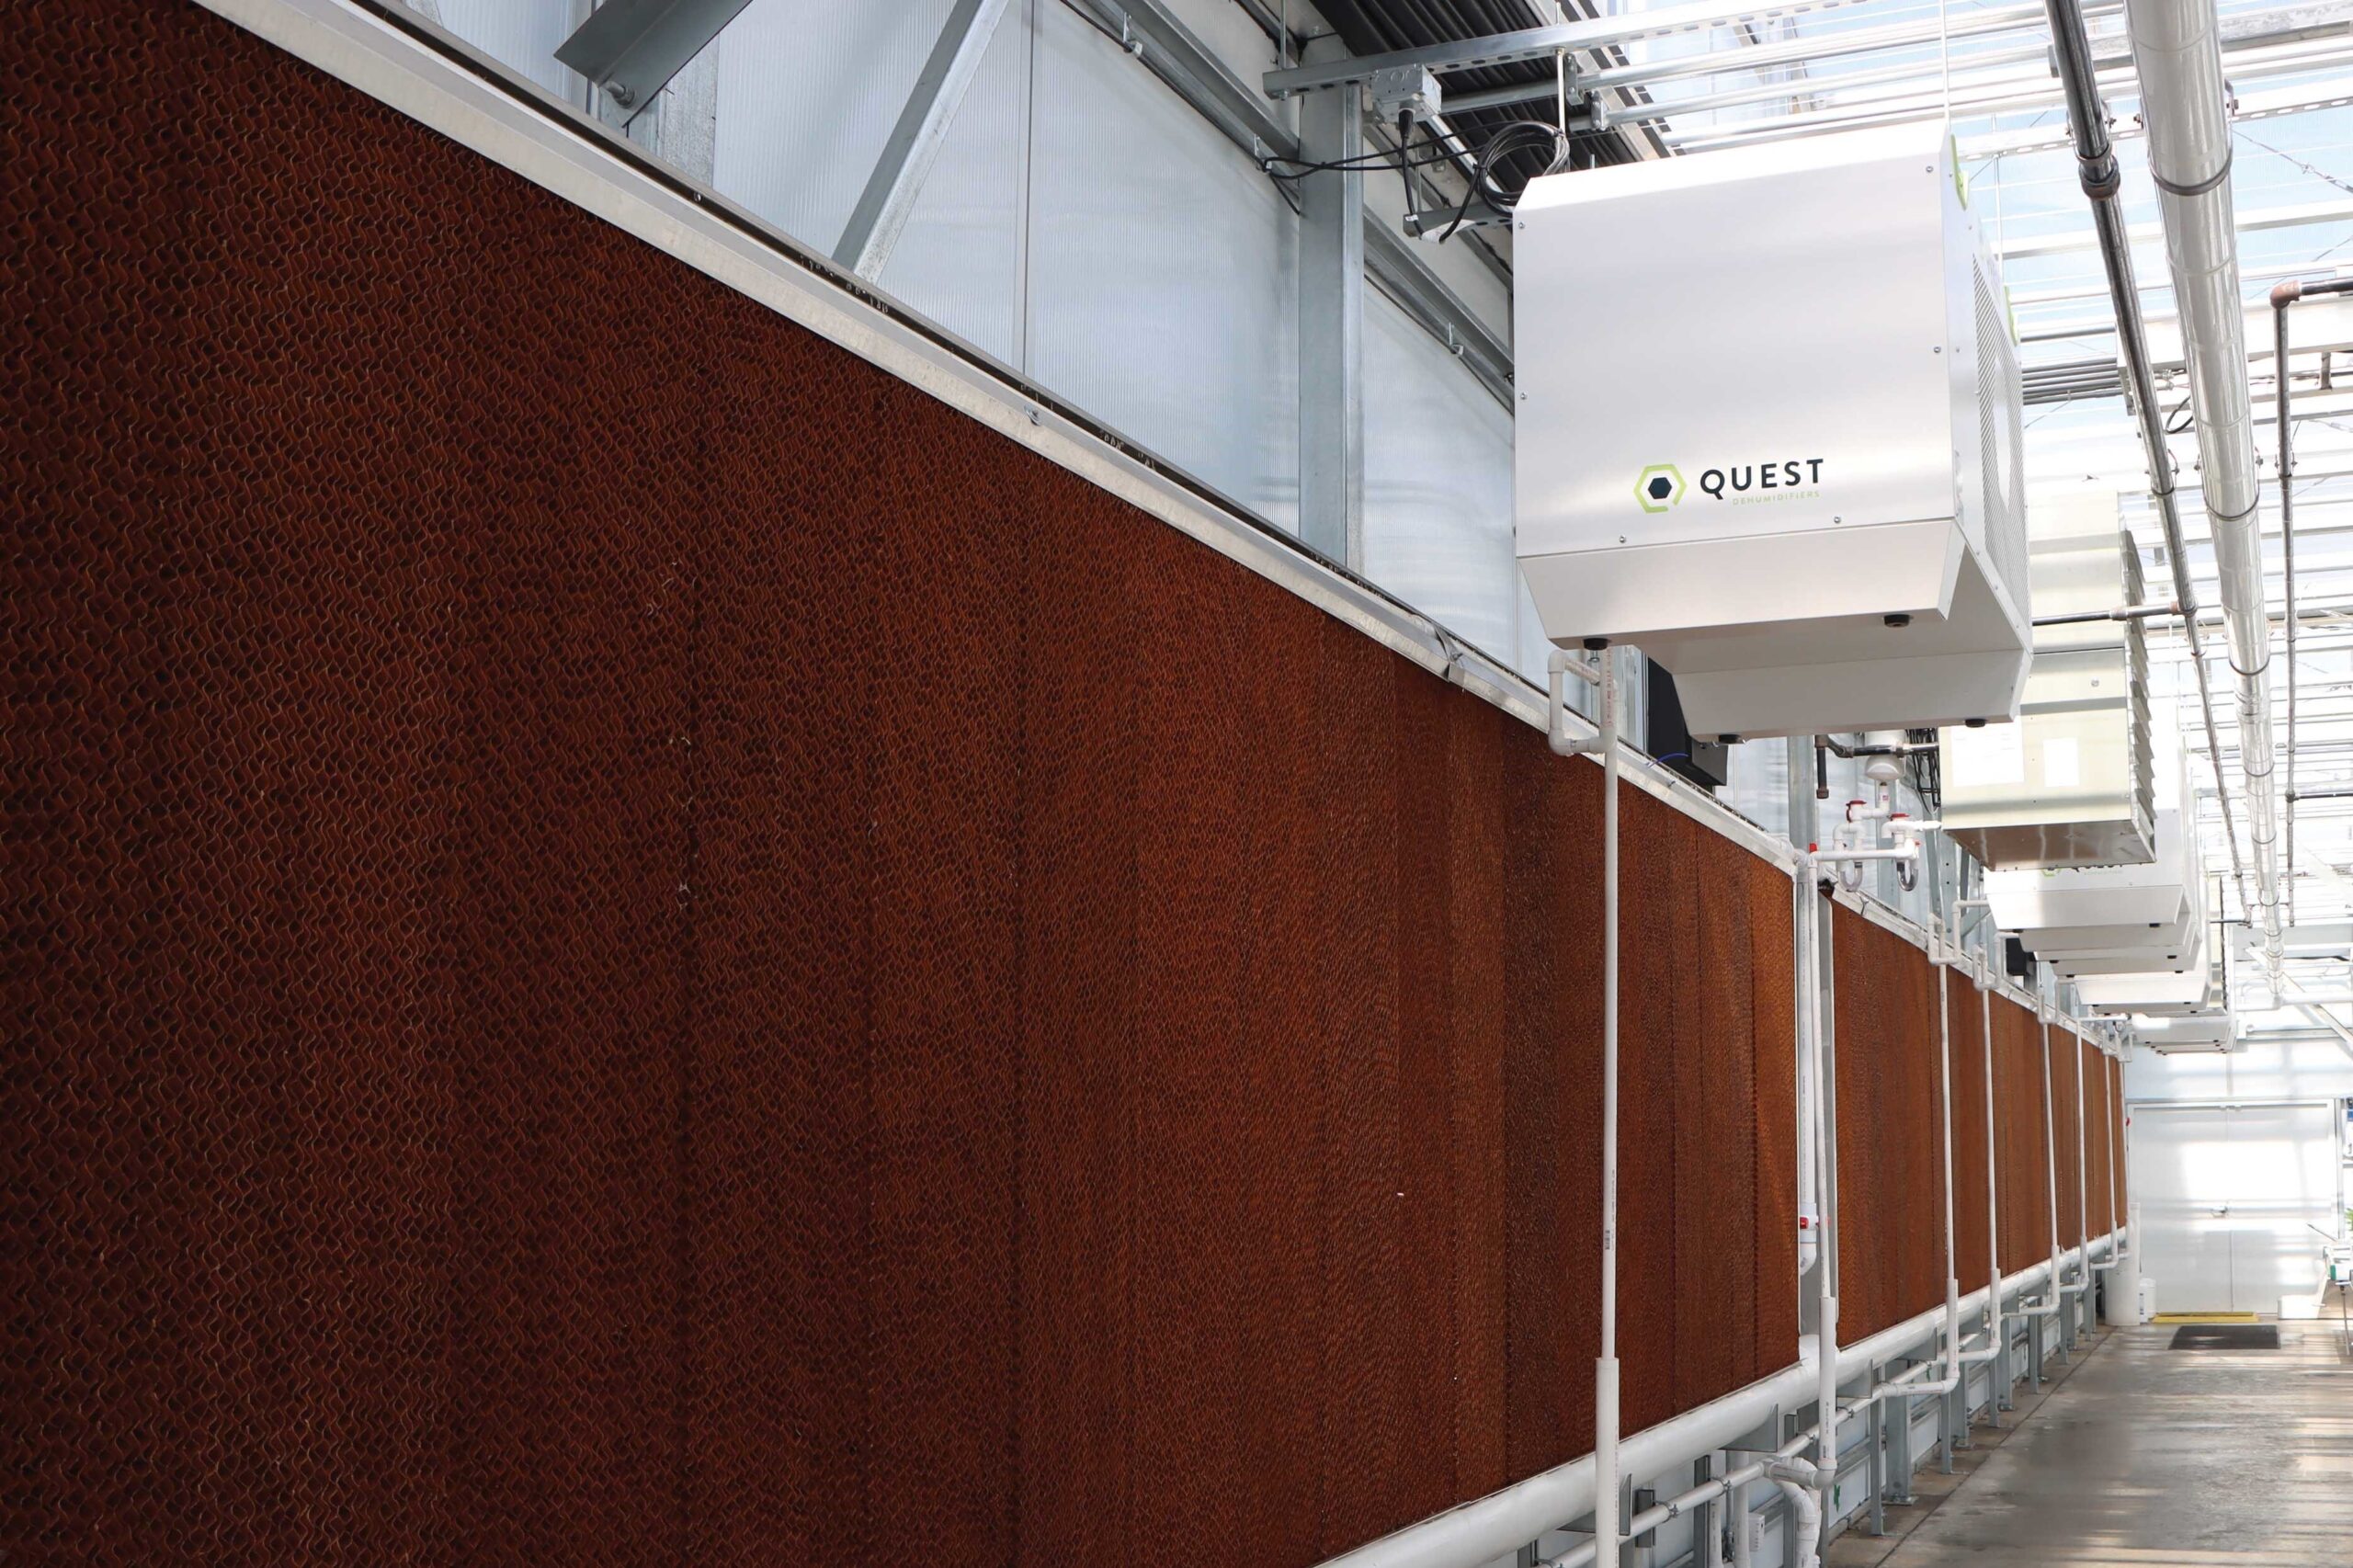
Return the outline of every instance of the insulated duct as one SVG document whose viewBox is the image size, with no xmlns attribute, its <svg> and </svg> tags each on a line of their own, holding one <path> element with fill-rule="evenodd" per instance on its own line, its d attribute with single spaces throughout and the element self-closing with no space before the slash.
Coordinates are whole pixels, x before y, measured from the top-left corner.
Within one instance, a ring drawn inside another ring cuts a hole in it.
<svg viewBox="0 0 2353 1568">
<path fill-rule="evenodd" d="M 2259 498 L 2231 183 L 2231 141 L 2214 0 L 2128 0 L 2128 24 L 2141 89 L 2152 176 L 2157 185 L 2170 271 L 2177 302 L 2230 659 L 2237 683 L 2238 721 L 2250 853 L 2257 884 L 2252 920 L 2262 931 L 2262 961 L 2276 978 L 2281 952 L 2278 820 L 2268 680 L 2270 640 L 2265 599 L 2257 513 Z"/>
</svg>

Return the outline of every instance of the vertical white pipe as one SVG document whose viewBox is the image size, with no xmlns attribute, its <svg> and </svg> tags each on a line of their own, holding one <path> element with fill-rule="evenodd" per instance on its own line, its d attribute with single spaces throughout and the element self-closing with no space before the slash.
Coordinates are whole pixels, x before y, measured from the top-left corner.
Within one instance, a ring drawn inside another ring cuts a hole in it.
<svg viewBox="0 0 2353 1568">
<path fill-rule="evenodd" d="M 1814 793 L 1814 758 L 1811 736 L 1790 736 L 1784 752 L 1788 772 L 1787 808 L 1790 843 L 1799 851 L 1792 877 L 1792 926 L 1795 937 L 1794 966 L 1800 985 L 1813 972 L 1809 953 L 1813 936 L 1811 921 L 1816 874 L 1810 859 L 1819 805 Z M 1818 1179 L 1811 1119 L 1814 1088 L 1813 1055 L 1802 1038 L 1798 1048 L 1799 1079 L 1795 1142 L 1797 1150 L 1798 1273 L 1802 1282 L 1817 1262 L 1819 1248 Z M 1813 1026 L 1813 1013 L 1801 1004 L 1797 1021 L 1801 1032 L 1810 1032 Z"/>
<path fill-rule="evenodd" d="M 1951 1051 L 1949 1008 L 1949 974 L 1945 927 L 1941 916 L 1931 915 L 1931 937 L 1936 962 L 1931 966 L 1938 989 L 1941 1134 L 1944 1244 L 1943 1258 L 1947 1276 L 1947 1312 L 1946 1317 L 1947 1378 L 1958 1380 L 1961 1374 L 1954 1179 Z"/>
<path fill-rule="evenodd" d="M 2115 1057 L 2115 1071 L 2101 1074 L 2109 1083 L 2109 1228 L 2125 1221 L 2125 1119 L 2118 1104 L 2125 1096 L 2125 1056 Z M 2142 1239 L 2131 1227 L 2126 1227 L 2125 1240 L 2136 1256 L 2142 1248 Z M 2125 1285 L 2139 1293 L 2141 1267 L 2135 1264 Z"/>
<path fill-rule="evenodd" d="M 2085 1256 L 2088 1259 L 2088 1241 L 2091 1233 L 2088 1206 L 2088 1165 L 2089 1162 L 2088 1108 L 2085 1094 L 2082 1039 L 2072 1035 L 2075 1071 L 2075 1089 L 2078 1110 L 2079 1158 L 2079 1244 L 2086 1248 Z M 2087 1263 L 2083 1277 L 2088 1281 L 2089 1273 Z"/>
<path fill-rule="evenodd" d="M 2003 1273 L 2001 1267 L 1998 1161 L 1995 1131 L 1997 1116 L 1995 1092 L 1992 1013 L 1994 994 L 1988 983 L 1989 975 L 1982 971 L 1977 978 L 1984 1035 L 1988 1219 L 1989 1279 L 1995 1283 L 1988 1292 L 1986 1309 L 1990 1345 L 1996 1350 L 1995 1367 L 2005 1367 L 2007 1359 L 1999 1285 Z M 1994 1404 L 1997 1406 L 2006 1392 L 1996 1376 L 1994 1392 Z"/>
<path fill-rule="evenodd" d="M 1836 1399 L 1838 1331 L 1837 1271 L 1838 1214 L 1834 1042 L 1824 1027 L 1823 994 L 1836 994 L 1835 926 L 1818 895 L 1810 913 L 1817 918 L 1813 948 L 1815 973 L 1810 977 L 1809 994 L 1816 1020 L 1813 1035 L 1816 1086 L 1814 1131 L 1819 1142 L 1816 1162 L 1822 1193 L 1822 1234 L 1817 1277 L 1818 1384 L 1817 1480 L 1820 1500 L 1816 1519 L 1830 1517 L 1836 1473 L 1840 1416 Z"/>
<path fill-rule="evenodd" d="M 1603 1085 L 1600 1348 L 1596 1369 L 1596 1478 L 1595 1508 L 1596 1560 L 1600 1568 L 1618 1568 L 1620 1554 L 1620 1370 L 1616 1349 L 1617 1311 L 1617 1239 L 1619 1210 L 1620 928 L 1620 812 L 1619 691 L 1615 658 L 1597 652 L 1601 679 L 1600 744 L 1604 766 L 1604 868 Z"/>
<path fill-rule="evenodd" d="M 2040 1017 L 2046 1131 L 2047 1183 L 2049 1197 L 2050 1239 L 2052 1265 L 2048 1302 L 2054 1304 L 2060 1301 L 2062 1251 L 2058 1218 L 2055 1154 L 2055 1113 L 2051 1058 L 2050 1022 L 2048 1007 L 2037 997 L 2037 1011 Z"/>
</svg>

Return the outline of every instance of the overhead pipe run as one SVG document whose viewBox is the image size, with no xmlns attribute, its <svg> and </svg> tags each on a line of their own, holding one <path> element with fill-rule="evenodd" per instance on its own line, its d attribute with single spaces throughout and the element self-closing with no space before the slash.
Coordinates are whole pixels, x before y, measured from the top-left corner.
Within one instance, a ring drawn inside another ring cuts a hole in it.
<svg viewBox="0 0 2353 1568">
<path fill-rule="evenodd" d="M 2183 342 L 2229 653 L 2236 680 L 2241 766 L 2257 898 L 2249 916 L 2263 933 L 2261 959 L 2268 973 L 2278 974 L 2281 948 L 2279 833 L 2269 687 L 2270 632 L 2265 600 L 2258 508 L 2260 498 L 2235 241 L 2229 119 L 2215 0 L 2127 0 L 2127 22 L 2140 85 L 2151 173 L 2156 184 Z M 2055 20 L 2063 7 L 2073 13 L 2074 0 L 2051 0 Z"/>
<path fill-rule="evenodd" d="M 2221 750 L 2211 685 L 2197 615 L 2199 606 L 2188 569 L 2161 405 L 2157 403 L 2128 231 L 2119 199 L 2121 179 L 2097 85 L 2081 0 L 2046 0 L 2056 64 L 2063 87 L 2081 186 L 2090 204 L 2118 332 L 2125 381 L 2142 438 L 2153 501 L 2165 536 L 2177 612 L 2181 618 L 2198 688 L 2209 757 L 2213 760 L 2218 806 L 2242 907 L 2252 913 L 2230 792 L 2220 763 Z M 2260 626 L 2260 573 L 2255 577 Z M 2234 282 L 2232 290 L 2232 319 L 2237 311 Z M 2276 869 L 2272 903 L 2276 928 Z"/>
</svg>

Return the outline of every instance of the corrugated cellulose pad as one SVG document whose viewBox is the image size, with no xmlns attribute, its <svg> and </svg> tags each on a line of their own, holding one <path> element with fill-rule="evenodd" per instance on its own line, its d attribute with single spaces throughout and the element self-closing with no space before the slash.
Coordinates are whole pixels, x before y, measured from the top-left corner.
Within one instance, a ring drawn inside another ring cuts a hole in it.
<svg viewBox="0 0 2353 1568">
<path fill-rule="evenodd" d="M 1837 1149 L 1839 1340 L 1850 1344 L 1942 1303 L 1945 1298 L 1941 1080 L 1937 973 L 1921 949 L 1843 905 L 1832 905 Z"/>
<path fill-rule="evenodd" d="M 2015 1273 L 2050 1257 L 2052 1231 L 2051 1141 L 2046 1118 L 2042 1026 L 2033 1011 L 2003 996 L 1990 998 L 1994 1015 L 1997 1164 L 1996 1176 L 2000 1210 L 1999 1244 L 2004 1274 Z"/>
<path fill-rule="evenodd" d="M 0 1160 L 10 1300 L 0 1555 L 13 1562 L 890 1562 L 1303 1565 L 1587 1449 L 1598 1273 L 1599 770 L 1219 555 L 585 213 L 178 0 L 80 0 L 13 17 L 1 473 L 16 538 L 6 563 L 12 1042 Z M 1790 881 L 1684 814 L 1627 791 L 1625 1426 L 1631 1431 L 1787 1365 L 1796 1349 Z"/>
</svg>

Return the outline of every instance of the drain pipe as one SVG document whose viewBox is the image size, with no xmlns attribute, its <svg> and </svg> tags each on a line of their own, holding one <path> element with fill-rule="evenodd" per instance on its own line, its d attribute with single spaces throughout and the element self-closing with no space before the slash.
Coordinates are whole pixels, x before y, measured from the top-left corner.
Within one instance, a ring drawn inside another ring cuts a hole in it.
<svg viewBox="0 0 2353 1568">
<path fill-rule="evenodd" d="M 1996 1145 L 1997 1108 L 1995 1084 L 1991 968 L 1981 964 L 1976 979 L 1984 1034 L 1988 1221 L 1989 1279 L 1997 1282 L 2002 1278 L 2000 1238 L 1999 1162 Z M 1990 1358 L 1999 1369 L 2006 1369 L 2007 1332 L 2004 1320 L 1999 1286 L 1988 1290 L 1986 1308 Z M 2006 1383 L 1996 1375 L 1992 1401 L 1995 1415 L 2006 1395 Z"/>
<path fill-rule="evenodd" d="M 1600 1345 L 1596 1365 L 1594 1535 L 1597 1561 L 1615 1568 L 1620 1540 L 1620 1367 L 1616 1350 L 1619 1188 L 1620 1010 L 1620 693 L 1615 661 L 1606 639 L 1586 639 L 1591 664 L 1576 665 L 1564 651 L 1555 650 L 1549 660 L 1552 680 L 1551 744 L 1555 752 L 1597 751 L 1603 765 L 1603 1103 L 1601 1197 Z M 1598 687 L 1600 717 L 1597 733 L 1586 742 L 1566 739 L 1564 675 L 1573 672 Z M 1826 1361 L 1835 1364 L 1835 1342 Z"/>
<path fill-rule="evenodd" d="M 1819 1498 L 1825 1496 L 1832 1482 L 1814 1473 L 1819 1468 L 1796 1460 L 1779 1460 L 1768 1467 L 1766 1474 L 1785 1495 L 1792 1511 L 1794 1525 L 1791 1555 L 1795 1568 L 1818 1568 L 1824 1505 Z"/>
<path fill-rule="evenodd" d="M 2268 296 L 2274 313 L 2275 396 L 2278 450 L 2277 467 L 2285 585 L 2285 658 L 2287 669 L 2286 754 L 2289 770 L 2285 796 L 2285 852 L 2289 916 L 2292 924 L 2294 904 L 2298 693 L 2297 651 L 2298 621 L 2291 482 L 2293 470 L 2290 412 L 2289 308 L 2304 298 L 2353 292 L 2353 278 L 2308 282 L 2291 279 L 2279 283 Z"/>
<path fill-rule="evenodd" d="M 1938 987 L 1941 1135 L 1944 1242 L 1943 1254 L 1946 1274 L 1946 1323 L 1948 1392 L 1960 1387 L 1962 1372 L 1955 1210 L 1951 1051 L 1949 973 L 1943 965 L 1949 955 L 1941 916 L 1935 918 L 1931 926 L 1932 968 Z"/>
<path fill-rule="evenodd" d="M 2091 1273 L 2088 1264 L 2089 1223 L 2088 1191 L 2089 1138 L 2088 1132 L 2089 1112 L 2085 1095 L 2084 1058 L 2085 1040 L 2070 1032 L 2075 1042 L 2071 1051 L 2075 1059 L 2078 1131 L 2079 1220 L 2079 1244 L 2086 1262 L 2079 1271 L 2078 1285 L 2083 1293 L 2080 1315 L 2086 1332 L 2090 1330 Z"/>
<path fill-rule="evenodd" d="M 2154 504 L 2165 536 L 2174 587 L 2196 683 L 2232 871 L 2243 909 L 2252 913 L 2228 781 L 2222 768 L 2211 679 L 2197 616 L 2199 607 L 2188 565 L 2163 416 L 2155 393 L 2127 227 L 2120 201 L 2120 174 L 2108 131 L 2107 114 L 2097 91 L 2093 56 L 2079 0 L 2045 0 L 2059 74 L 2063 86 L 2082 188 L 2090 203 L 2116 321 L 2128 392 L 2140 432 Z"/>
<path fill-rule="evenodd" d="M 1821 1496 L 1813 1515 L 1817 1540 L 1821 1519 L 1828 1514 L 1837 1470 L 1839 1415 L 1837 1401 L 1838 1300 L 1836 1295 L 1839 1240 L 1835 1099 L 1835 1042 L 1824 1040 L 1822 996 L 1825 988 L 1835 987 L 1835 924 L 1822 908 L 1817 888 L 1809 887 L 1815 895 L 1808 915 L 1815 921 L 1816 940 L 1809 946 L 1814 971 L 1809 976 L 1808 997 L 1814 1017 L 1810 1043 L 1814 1059 L 1813 1134 L 1817 1142 L 1816 1166 L 1821 1196 L 1821 1236 L 1817 1267 L 1816 1330 L 1820 1346 L 1816 1395 L 1819 1405 L 1816 1455 Z M 1813 1558 L 1798 1552 L 1800 1568 L 1812 1568 Z M 1816 870 L 1810 852 L 1806 874 L 1812 879 Z"/>
<path fill-rule="evenodd" d="M 2231 182 L 2231 139 L 2215 0 L 2127 0 L 2127 18 L 2146 128 L 2149 168 L 2156 184 L 2186 358 L 2229 654 L 2236 680 L 2240 755 L 2257 902 L 2250 915 L 2262 933 L 2261 959 L 2276 988 L 2281 964 L 2280 875 L 2269 685 L 2270 637 L 2263 580 L 2257 477 Z"/>
</svg>

